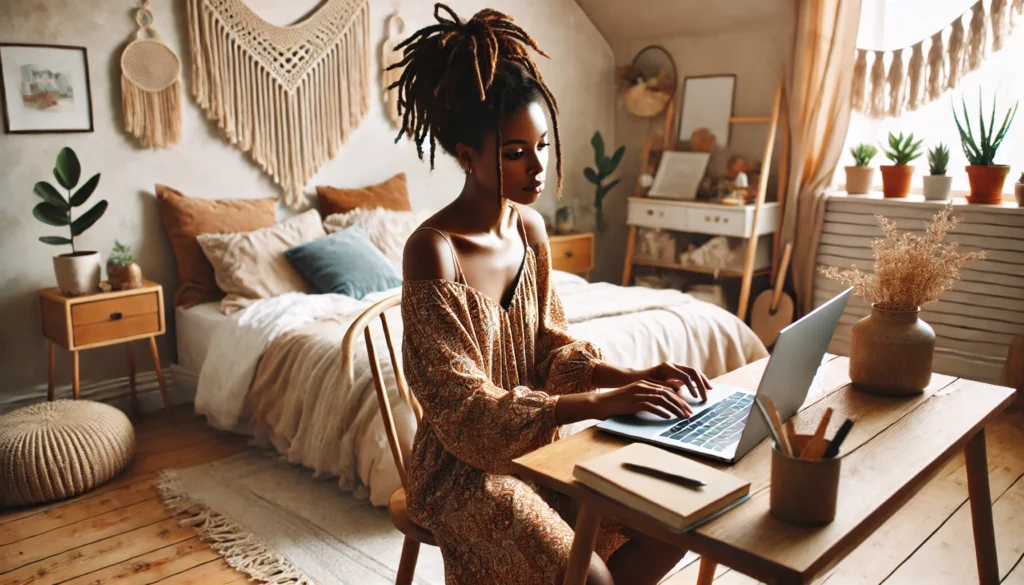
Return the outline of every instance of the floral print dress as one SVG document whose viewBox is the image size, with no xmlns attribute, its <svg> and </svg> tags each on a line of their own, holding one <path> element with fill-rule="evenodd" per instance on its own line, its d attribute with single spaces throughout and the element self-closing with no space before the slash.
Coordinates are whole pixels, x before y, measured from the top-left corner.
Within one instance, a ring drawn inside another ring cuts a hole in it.
<svg viewBox="0 0 1024 585">
<path fill-rule="evenodd" d="M 567 562 L 574 532 L 566 521 L 574 518 L 575 506 L 568 498 L 511 474 L 511 460 L 557 440 L 560 435 L 554 412 L 559 395 L 591 391 L 592 373 L 603 356 L 596 346 L 569 336 L 561 303 L 550 281 L 550 257 L 547 242 L 531 249 L 518 219 L 527 253 L 507 307 L 467 285 L 459 267 L 457 282 L 441 279 L 406 281 L 403 288 L 402 311 L 404 326 L 403 352 L 404 370 L 410 387 L 424 409 L 424 418 L 416 433 L 409 467 L 408 518 L 433 532 L 443 555 L 447 585 L 523 583 L 528 584 L 560 584 Z M 605 523 L 598 535 L 597 552 L 604 560 L 627 540 L 615 525 Z"/>
</svg>

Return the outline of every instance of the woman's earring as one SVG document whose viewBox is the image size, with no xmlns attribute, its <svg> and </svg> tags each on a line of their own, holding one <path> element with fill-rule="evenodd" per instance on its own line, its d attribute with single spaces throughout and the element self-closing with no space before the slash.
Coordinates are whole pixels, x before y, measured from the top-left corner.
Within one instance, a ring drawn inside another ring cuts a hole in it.
<svg viewBox="0 0 1024 585">
<path fill-rule="evenodd" d="M 472 166 L 471 162 L 463 160 L 464 161 L 460 161 L 460 164 L 465 172 L 468 174 L 472 174 Z"/>
</svg>

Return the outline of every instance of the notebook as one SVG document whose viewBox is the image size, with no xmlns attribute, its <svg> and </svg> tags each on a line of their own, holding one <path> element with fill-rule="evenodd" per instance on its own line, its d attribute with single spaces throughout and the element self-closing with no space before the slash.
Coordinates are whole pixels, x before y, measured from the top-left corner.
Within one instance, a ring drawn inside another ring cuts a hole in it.
<svg viewBox="0 0 1024 585">
<path fill-rule="evenodd" d="M 710 466 L 645 443 L 636 442 L 623 447 L 613 452 L 579 463 L 574 467 L 573 474 L 576 480 L 602 494 L 665 524 L 674 530 L 682 532 L 693 528 L 739 504 L 749 498 L 750 483 Z M 623 462 L 635 463 L 683 475 L 707 483 L 703 487 L 689 488 L 665 480 L 631 471 L 621 466 Z"/>
</svg>

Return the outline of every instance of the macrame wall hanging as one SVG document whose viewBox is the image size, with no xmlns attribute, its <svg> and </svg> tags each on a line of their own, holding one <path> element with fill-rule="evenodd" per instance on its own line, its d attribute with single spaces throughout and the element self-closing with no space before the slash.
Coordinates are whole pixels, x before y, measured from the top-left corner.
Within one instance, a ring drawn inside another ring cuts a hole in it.
<svg viewBox="0 0 1024 585">
<path fill-rule="evenodd" d="M 398 63 L 403 59 L 402 53 L 393 49 L 404 40 L 404 22 L 396 10 L 387 18 L 386 27 L 388 35 L 382 46 L 381 71 L 381 79 L 383 98 L 385 105 L 387 117 L 395 128 L 401 128 L 402 117 L 398 109 L 398 90 L 387 90 L 391 85 L 399 80 L 401 76 L 402 69 L 387 70 L 392 65 Z"/>
<path fill-rule="evenodd" d="M 187 0 L 194 96 L 209 118 L 216 120 L 223 135 L 251 157 L 283 189 L 285 205 L 297 209 L 307 205 L 301 190 L 323 164 L 330 160 L 364 117 L 369 107 L 370 56 L 369 0 L 328 0 L 311 15 L 295 25 L 279 27 L 264 21 L 239 0 Z"/>
<path fill-rule="evenodd" d="M 182 113 L 179 78 L 180 64 L 178 57 L 170 48 L 161 42 L 159 34 L 153 27 L 153 14 L 148 10 L 149 0 L 142 0 L 140 9 L 136 12 L 136 22 L 139 27 L 132 40 L 122 53 L 121 62 L 122 76 L 121 81 L 123 114 L 126 131 L 147 148 L 165 148 L 178 143 L 181 138 Z"/>
<path fill-rule="evenodd" d="M 968 11 L 960 15 L 947 27 L 907 47 L 884 51 L 858 48 L 853 74 L 851 104 L 853 109 L 869 117 L 878 119 L 898 116 L 904 111 L 913 111 L 941 96 L 946 90 L 955 88 L 963 77 L 979 68 L 989 53 L 1002 49 L 1018 18 L 1024 15 L 1024 0 L 978 0 Z M 969 20 L 965 29 L 963 16 L 969 13 Z M 928 42 L 927 58 L 924 48 Z M 868 66 L 869 53 L 872 63 Z"/>
</svg>

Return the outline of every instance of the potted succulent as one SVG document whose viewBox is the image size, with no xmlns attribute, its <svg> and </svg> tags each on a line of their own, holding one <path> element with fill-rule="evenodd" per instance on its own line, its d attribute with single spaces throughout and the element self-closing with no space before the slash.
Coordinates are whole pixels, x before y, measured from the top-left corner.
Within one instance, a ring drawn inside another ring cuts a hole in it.
<svg viewBox="0 0 1024 585">
<path fill-rule="evenodd" d="M 970 185 L 970 194 L 967 198 L 969 203 L 978 203 L 989 204 L 1001 202 L 1003 185 L 1009 172 L 1009 166 L 994 164 L 994 158 L 1016 114 L 1017 106 L 1007 112 L 997 132 L 995 125 L 996 102 L 993 98 L 993 106 L 987 131 L 985 125 L 985 116 L 981 101 L 981 95 L 979 89 L 979 136 L 975 139 L 963 97 L 962 104 L 965 129 L 961 124 L 954 106 L 954 118 L 960 135 L 962 147 L 969 164 L 966 168 Z"/>
<path fill-rule="evenodd" d="M 1018 206 L 1024 207 L 1024 172 L 1022 172 L 1021 177 L 1015 185 L 1015 196 Z"/>
<path fill-rule="evenodd" d="M 928 158 L 930 174 L 923 178 L 923 193 L 926 200 L 948 200 L 951 188 L 952 177 L 946 176 L 950 154 L 948 147 L 940 142 L 935 148 L 928 151 Z"/>
<path fill-rule="evenodd" d="M 141 268 L 136 262 L 130 247 L 115 240 L 115 246 L 107 262 L 106 266 L 109 284 L 113 290 L 128 290 L 142 287 L 144 283 Z"/>
<path fill-rule="evenodd" d="M 594 149 L 596 169 L 590 167 L 584 168 L 584 174 L 587 180 L 595 185 L 596 189 L 594 202 L 596 230 L 599 233 L 603 233 L 606 226 L 602 214 L 603 200 L 610 190 L 614 188 L 621 180 L 617 179 L 607 184 L 603 184 L 604 180 L 614 172 L 620 163 L 625 151 L 625 146 L 619 146 L 611 157 L 607 157 L 605 153 L 605 145 L 600 131 L 595 131 L 591 143 Z"/>
<path fill-rule="evenodd" d="M 880 166 L 882 177 L 884 198 L 905 198 L 909 192 L 914 170 L 908 163 L 920 157 L 922 140 L 914 142 L 912 133 L 905 138 L 901 132 L 898 137 L 890 132 L 888 138 L 888 143 L 891 150 L 883 148 L 884 154 L 894 164 Z"/>
<path fill-rule="evenodd" d="M 986 257 L 984 252 L 958 253 L 956 243 L 942 243 L 947 233 L 954 228 L 958 220 L 953 215 L 951 201 L 930 222 L 923 237 L 910 232 L 899 234 L 892 222 L 879 215 L 878 220 L 885 236 L 872 242 L 874 269 L 872 273 L 863 273 L 855 267 L 841 272 L 835 266 L 819 269 L 824 276 L 854 287 L 854 293 L 871 302 L 872 312 L 853 327 L 850 349 L 849 374 L 855 388 L 872 393 L 893 396 L 903 396 L 921 393 L 930 384 L 934 351 L 935 334 L 932 328 L 919 318 L 922 305 L 937 301 L 943 292 L 953 287 L 960 279 L 960 268 L 965 262 Z"/>
<path fill-rule="evenodd" d="M 849 151 L 854 156 L 855 166 L 845 166 L 846 178 L 846 190 L 848 194 L 866 194 L 872 191 L 874 179 L 875 169 L 869 166 L 871 159 L 879 152 L 875 146 L 867 144 L 860 144 Z"/>
<path fill-rule="evenodd" d="M 77 250 L 74 240 L 101 218 L 109 205 L 104 199 L 76 218 L 73 211 L 87 202 L 98 184 L 100 177 L 98 172 L 72 193 L 80 181 L 81 167 L 77 157 L 72 149 L 65 147 L 58 153 L 53 174 L 60 186 L 67 190 L 66 197 L 48 182 L 42 181 L 35 184 L 34 192 L 42 201 L 33 208 L 33 215 L 40 221 L 48 225 L 68 228 L 70 237 L 56 236 L 43 236 L 39 238 L 41 242 L 52 245 L 71 245 L 71 253 L 59 254 L 53 257 L 54 270 L 59 288 L 67 295 L 78 295 L 94 292 L 99 288 L 100 274 L 100 257 L 98 252 Z"/>
</svg>

